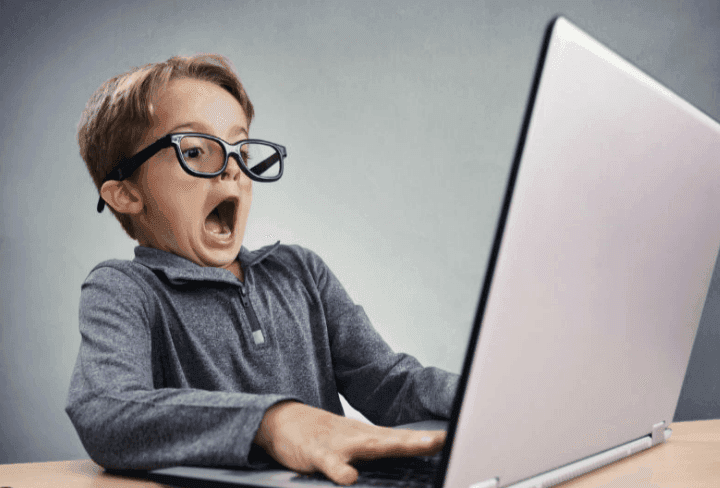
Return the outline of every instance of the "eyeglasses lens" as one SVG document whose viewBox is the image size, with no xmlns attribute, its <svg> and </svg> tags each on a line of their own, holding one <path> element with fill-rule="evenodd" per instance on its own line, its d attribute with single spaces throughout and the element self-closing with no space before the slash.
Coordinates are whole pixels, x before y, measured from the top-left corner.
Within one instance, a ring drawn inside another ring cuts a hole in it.
<svg viewBox="0 0 720 488">
<path fill-rule="evenodd" d="M 180 144 L 181 152 L 186 165 L 193 170 L 202 173 L 216 173 L 222 169 L 225 161 L 225 153 L 223 147 L 218 142 L 208 138 L 188 136 L 181 139 Z"/>
<path fill-rule="evenodd" d="M 247 168 L 255 175 L 261 178 L 265 178 L 269 179 L 277 177 L 280 171 L 280 155 L 274 147 L 269 145 L 257 143 L 245 143 L 240 147 L 240 151 Z"/>
</svg>

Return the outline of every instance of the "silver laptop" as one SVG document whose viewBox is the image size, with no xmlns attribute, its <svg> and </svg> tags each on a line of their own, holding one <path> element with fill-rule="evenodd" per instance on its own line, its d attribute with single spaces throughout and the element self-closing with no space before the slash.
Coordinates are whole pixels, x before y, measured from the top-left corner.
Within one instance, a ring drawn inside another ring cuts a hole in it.
<svg viewBox="0 0 720 488">
<path fill-rule="evenodd" d="M 439 488 L 549 487 L 667 440 L 720 244 L 720 125 L 560 16 L 548 26 L 489 261 L 446 444 L 430 484 Z M 255 486 L 296 486 L 331 485 L 325 480 L 302 478 L 287 470 L 255 471 L 183 467 L 151 471 L 153 479 L 182 486 L 184 480 Z"/>
</svg>

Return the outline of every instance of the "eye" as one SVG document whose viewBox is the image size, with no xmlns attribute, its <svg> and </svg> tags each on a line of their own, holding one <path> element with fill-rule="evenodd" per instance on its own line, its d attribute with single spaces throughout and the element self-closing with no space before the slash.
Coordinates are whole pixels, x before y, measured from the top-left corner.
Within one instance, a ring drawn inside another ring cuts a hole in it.
<svg viewBox="0 0 720 488">
<path fill-rule="evenodd" d="M 198 147 L 190 147 L 192 148 L 184 149 L 182 153 L 182 154 L 185 159 L 188 160 L 201 157 L 203 153 L 204 152 L 202 148 Z"/>
</svg>

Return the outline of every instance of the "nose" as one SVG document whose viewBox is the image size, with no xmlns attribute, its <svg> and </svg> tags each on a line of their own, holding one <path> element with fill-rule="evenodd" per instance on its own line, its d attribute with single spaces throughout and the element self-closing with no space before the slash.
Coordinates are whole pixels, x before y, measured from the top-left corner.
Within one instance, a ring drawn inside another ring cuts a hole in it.
<svg viewBox="0 0 720 488">
<path fill-rule="evenodd" d="M 224 171 L 221 175 L 221 179 L 230 179 L 236 181 L 240 178 L 243 173 L 239 165 L 236 155 L 229 155 L 228 162 Z"/>
</svg>

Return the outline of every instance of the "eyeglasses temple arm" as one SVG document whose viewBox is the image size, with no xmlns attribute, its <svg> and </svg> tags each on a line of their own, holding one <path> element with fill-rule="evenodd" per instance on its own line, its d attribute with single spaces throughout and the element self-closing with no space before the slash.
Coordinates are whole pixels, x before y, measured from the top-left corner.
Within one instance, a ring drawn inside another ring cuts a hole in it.
<svg viewBox="0 0 720 488">
<path fill-rule="evenodd" d="M 170 135 L 168 135 L 154 142 L 133 156 L 120 162 L 103 180 L 103 184 L 107 181 L 121 181 L 131 176 L 135 170 L 156 153 L 160 150 L 172 145 Z M 100 196 L 97 206 L 97 212 L 101 213 L 106 205 L 105 201 Z"/>
</svg>

